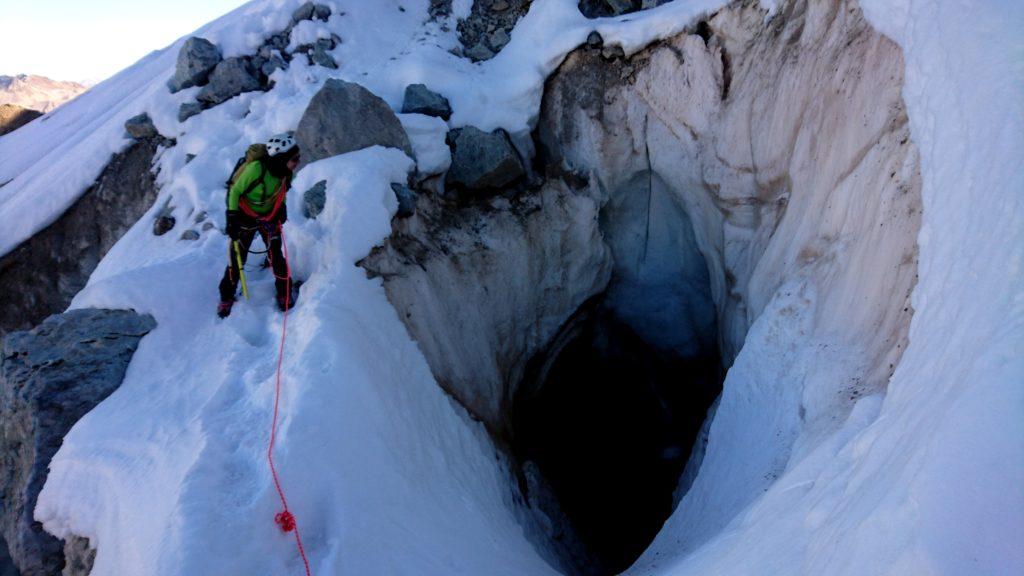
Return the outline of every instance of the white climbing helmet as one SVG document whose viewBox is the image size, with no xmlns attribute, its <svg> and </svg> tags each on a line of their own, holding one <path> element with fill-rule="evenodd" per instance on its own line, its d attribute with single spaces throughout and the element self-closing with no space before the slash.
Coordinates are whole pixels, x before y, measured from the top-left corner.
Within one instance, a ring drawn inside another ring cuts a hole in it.
<svg viewBox="0 0 1024 576">
<path fill-rule="evenodd" d="M 267 154 L 272 157 L 284 152 L 287 152 L 296 146 L 296 142 L 291 132 L 286 132 L 272 137 L 266 142 Z"/>
</svg>

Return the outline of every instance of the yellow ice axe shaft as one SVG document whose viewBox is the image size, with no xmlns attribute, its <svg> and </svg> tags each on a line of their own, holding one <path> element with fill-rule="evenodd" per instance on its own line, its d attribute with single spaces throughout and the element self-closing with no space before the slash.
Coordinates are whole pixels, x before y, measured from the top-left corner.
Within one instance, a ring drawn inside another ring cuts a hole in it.
<svg viewBox="0 0 1024 576">
<path fill-rule="evenodd" d="M 243 295 L 246 300 L 249 299 L 245 274 L 241 257 L 240 242 L 236 240 L 233 243 L 236 261 L 242 288 Z"/>
</svg>

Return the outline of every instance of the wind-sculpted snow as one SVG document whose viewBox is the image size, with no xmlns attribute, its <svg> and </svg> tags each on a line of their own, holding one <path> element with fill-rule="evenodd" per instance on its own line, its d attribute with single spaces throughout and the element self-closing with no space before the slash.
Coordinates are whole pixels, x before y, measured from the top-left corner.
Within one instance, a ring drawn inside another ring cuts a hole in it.
<svg viewBox="0 0 1024 576">
<path fill-rule="evenodd" d="M 919 151 L 923 208 L 909 345 L 888 379 L 890 344 L 867 339 L 874 319 L 898 338 L 902 308 L 858 308 L 860 296 L 883 302 L 882 286 L 900 285 L 888 269 L 866 276 L 864 259 L 894 257 L 890 234 L 865 215 L 855 182 L 874 192 L 888 175 L 860 171 L 892 161 L 886 133 L 864 149 L 848 150 L 809 131 L 789 143 L 860 159 L 849 172 L 824 165 L 823 176 L 840 176 L 843 203 L 829 205 L 808 192 L 805 216 L 775 232 L 807 239 L 824 218 L 863 235 L 824 238 L 820 252 L 770 237 L 747 238 L 767 259 L 732 253 L 747 308 L 728 315 L 735 362 L 709 434 L 707 453 L 691 493 L 707 500 L 682 503 L 636 571 L 651 574 L 781 574 L 1014 573 L 1024 571 L 1018 536 L 1024 532 L 1022 395 L 1024 327 L 1021 307 L 1024 216 L 1020 195 L 1024 126 L 1019 108 L 1021 8 L 1010 2 L 981 6 L 865 0 L 868 20 L 903 46 L 910 134 Z M 293 193 L 285 232 L 294 273 L 306 282 L 289 322 L 277 461 L 316 574 L 555 574 L 513 516 L 508 475 L 483 429 L 443 394 L 377 281 L 354 265 L 389 234 L 397 204 L 390 183 L 406 183 L 413 161 L 396 149 L 370 148 L 309 164 L 298 173 L 294 191 L 326 181 L 326 205 L 315 221 L 302 218 L 301 194 Z M 54 459 L 35 514 L 55 536 L 82 535 L 98 548 L 93 574 L 286 574 L 301 570 L 292 539 L 271 522 L 278 505 L 265 461 L 280 316 L 272 306 L 273 281 L 267 271 L 251 271 L 251 297 L 223 322 L 215 319 L 216 283 L 225 262 L 226 238 L 214 228 L 192 243 L 152 235 L 143 221 L 128 231 L 103 260 L 71 307 L 131 308 L 155 316 L 158 326 L 141 344 L 118 391 L 78 422 Z M 333 0 L 330 20 L 311 24 L 343 39 L 331 52 L 337 71 L 296 60 L 272 74 L 273 90 L 243 94 L 179 123 L 177 111 L 199 88 L 167 92 L 180 42 L 149 56 L 51 115 L 0 139 L 0 253 L 6 253 L 60 215 L 95 179 L 112 154 L 126 146 L 124 120 L 147 111 L 160 133 L 178 141 L 158 157 L 160 204 L 171 198 L 179 222 L 203 212 L 222 225 L 223 179 L 247 144 L 296 127 L 309 100 L 329 77 L 360 83 L 397 110 L 408 84 L 421 83 L 451 101 L 450 127 L 502 128 L 520 138 L 537 125 L 546 79 L 593 30 L 628 56 L 682 32 L 724 2 L 679 0 L 628 16 L 588 21 L 570 0 L 536 0 L 497 57 L 477 65 L 448 52 L 458 44 L 453 24 L 428 21 L 428 0 L 395 1 Z M 253 1 L 194 33 L 217 44 L 226 58 L 251 53 L 267 36 L 284 29 L 298 0 Z M 778 114 L 746 122 L 742 114 L 728 122 L 721 162 L 732 161 L 750 129 L 777 130 L 798 107 L 769 93 Z M 418 131 L 412 148 L 431 151 L 428 174 L 445 168 L 443 129 L 403 120 Z M 780 161 L 791 147 L 748 149 L 756 168 L 813 176 L 817 170 Z M 838 397 L 835 376 L 870 370 L 875 384 L 867 398 Z M 704 245 L 717 229 L 688 206 L 701 253 L 732 250 L 740 244 Z M 786 25 L 796 2 L 785 2 L 741 25 Z M 892 93 L 883 77 L 878 91 L 858 90 L 849 108 L 876 118 L 871 98 Z M 856 11 L 856 3 L 815 1 L 806 20 L 808 35 L 833 6 Z M 729 275 L 707 258 L 717 308 L 729 294 Z M 810 266 L 803 277 L 796 263 L 846 257 L 856 266 Z M 687 122 L 670 121 L 676 138 L 685 142 Z M 845 108 L 817 92 L 806 101 Z M 668 75 L 654 80 L 685 83 L 690 77 Z M 457 14 L 469 14 L 468 2 L 455 2 Z M 791 48 L 794 60 L 817 56 Z"/>
</svg>

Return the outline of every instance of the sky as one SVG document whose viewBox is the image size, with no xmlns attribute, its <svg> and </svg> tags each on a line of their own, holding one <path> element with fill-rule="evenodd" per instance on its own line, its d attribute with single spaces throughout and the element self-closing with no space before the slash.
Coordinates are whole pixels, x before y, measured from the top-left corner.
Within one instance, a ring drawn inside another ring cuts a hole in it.
<svg viewBox="0 0 1024 576">
<path fill-rule="evenodd" d="M 244 4 L 244 0 L 0 0 L 0 13 L 4 30 L 0 37 L 0 75 L 35 74 L 55 79 L 94 83 L 104 79 L 132 64 L 150 52 L 164 47 L 208 22 Z"/>
</svg>

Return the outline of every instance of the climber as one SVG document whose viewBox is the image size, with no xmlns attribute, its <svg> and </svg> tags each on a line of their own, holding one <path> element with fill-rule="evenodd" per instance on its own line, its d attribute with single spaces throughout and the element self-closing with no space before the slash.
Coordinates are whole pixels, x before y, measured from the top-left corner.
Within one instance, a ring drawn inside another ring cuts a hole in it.
<svg viewBox="0 0 1024 576">
<path fill-rule="evenodd" d="M 227 196 L 227 233 L 229 237 L 229 262 L 219 286 L 220 298 L 217 313 L 222 319 L 230 314 L 235 298 L 240 276 L 240 266 L 244 267 L 251 243 L 258 230 L 268 252 L 268 257 L 274 273 L 277 305 L 283 311 L 291 305 L 289 269 L 282 251 L 281 227 L 287 219 L 286 196 L 293 173 L 300 160 L 299 148 L 290 132 L 271 137 L 265 144 L 265 152 L 241 167 L 231 182 Z"/>
</svg>

